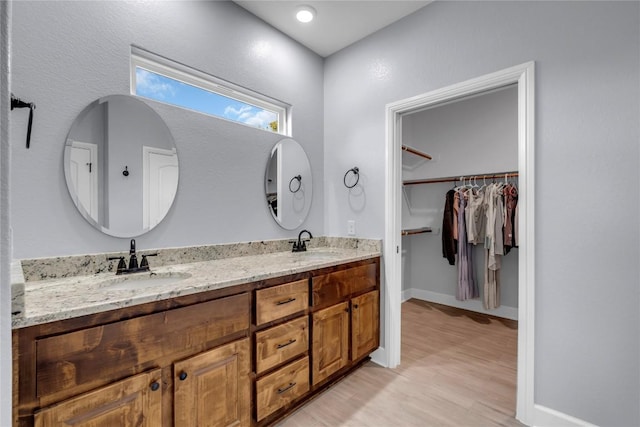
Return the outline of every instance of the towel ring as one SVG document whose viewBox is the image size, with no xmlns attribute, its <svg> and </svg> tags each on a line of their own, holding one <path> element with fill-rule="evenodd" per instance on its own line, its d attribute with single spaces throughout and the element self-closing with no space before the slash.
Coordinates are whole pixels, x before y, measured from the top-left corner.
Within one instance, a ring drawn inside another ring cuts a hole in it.
<svg viewBox="0 0 640 427">
<path fill-rule="evenodd" d="M 352 188 L 354 187 L 358 184 L 359 180 L 359 168 L 357 167 L 353 167 L 346 172 L 343 178 L 343 182 L 346 188 Z M 347 177 L 350 172 L 356 177 L 356 180 L 354 184 L 350 186 L 351 185 L 348 185 L 346 181 Z"/>
<path fill-rule="evenodd" d="M 297 175 L 292 178 L 289 183 L 289 190 L 293 193 L 297 193 L 301 188 L 301 182 L 302 178 L 301 175 Z M 297 188 L 294 190 L 292 187 L 294 180 L 297 180 L 298 184 Z"/>
</svg>

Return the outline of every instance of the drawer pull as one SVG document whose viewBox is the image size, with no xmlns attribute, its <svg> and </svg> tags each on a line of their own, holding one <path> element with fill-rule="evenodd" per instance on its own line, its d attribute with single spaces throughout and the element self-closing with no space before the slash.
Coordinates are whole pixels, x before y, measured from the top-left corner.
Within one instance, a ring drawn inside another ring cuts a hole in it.
<svg viewBox="0 0 640 427">
<path fill-rule="evenodd" d="M 295 382 L 291 382 L 293 383 L 289 383 L 289 385 L 283 388 L 278 388 L 277 393 L 280 394 L 284 393 L 289 390 L 293 388 L 297 383 Z"/>
<path fill-rule="evenodd" d="M 152 391 L 156 391 L 160 388 L 160 384 L 157 382 L 153 382 L 150 386 L 150 387 Z"/>
<path fill-rule="evenodd" d="M 288 342 L 281 344 L 277 344 L 276 348 L 279 349 L 283 348 L 292 344 L 296 342 L 298 340 L 294 339 L 290 339 Z"/>
<path fill-rule="evenodd" d="M 275 304 L 279 306 L 280 305 L 282 305 L 290 303 L 296 300 L 296 298 L 292 298 L 294 297 L 290 298 L 289 299 L 276 302 Z"/>
<path fill-rule="evenodd" d="M 181 372 L 179 375 L 179 379 L 182 381 L 186 380 L 187 376 L 188 376 L 186 372 Z"/>
</svg>

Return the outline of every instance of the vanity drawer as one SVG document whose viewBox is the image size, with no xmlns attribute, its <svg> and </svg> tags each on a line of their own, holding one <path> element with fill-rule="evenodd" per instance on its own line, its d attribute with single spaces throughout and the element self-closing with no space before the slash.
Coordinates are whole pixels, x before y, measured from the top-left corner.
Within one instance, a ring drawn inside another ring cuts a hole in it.
<svg viewBox="0 0 640 427">
<path fill-rule="evenodd" d="M 36 389 L 38 398 L 60 397 L 84 391 L 134 374 L 150 367 L 167 365 L 178 357 L 184 357 L 206 349 L 226 336 L 247 331 L 250 324 L 250 301 L 248 293 L 237 295 L 201 303 L 64 334 L 36 340 Z"/>
<path fill-rule="evenodd" d="M 312 278 L 312 305 L 314 308 L 321 307 L 327 307 L 340 302 L 352 295 L 358 294 L 376 287 L 378 282 L 377 263 L 372 263 L 335 272 L 317 276 Z"/>
<path fill-rule="evenodd" d="M 305 357 L 282 368 L 256 381 L 257 411 L 257 420 L 259 421 L 306 393 L 309 389 L 309 358 Z"/>
<path fill-rule="evenodd" d="M 302 318 L 290 321 L 284 324 L 255 333 L 256 341 L 256 372 L 259 374 L 299 355 L 307 351 L 309 339 L 308 316 Z"/>
<path fill-rule="evenodd" d="M 307 309 L 309 300 L 308 293 L 308 279 L 298 281 L 289 283 L 259 290 L 256 291 L 256 325 L 261 325 L 265 323 L 285 317 Z"/>
</svg>

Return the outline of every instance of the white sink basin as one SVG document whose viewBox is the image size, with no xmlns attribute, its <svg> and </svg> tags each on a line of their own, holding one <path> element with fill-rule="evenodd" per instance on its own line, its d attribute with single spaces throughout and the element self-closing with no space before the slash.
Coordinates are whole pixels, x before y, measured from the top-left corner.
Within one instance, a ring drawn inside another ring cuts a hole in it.
<svg viewBox="0 0 640 427">
<path fill-rule="evenodd" d="M 322 260 L 334 258 L 336 257 L 336 253 L 332 252 L 317 252 L 309 251 L 307 252 L 301 252 L 293 254 L 301 260 L 317 261 Z"/>
<path fill-rule="evenodd" d="M 99 287 L 103 289 L 116 290 L 126 290 L 165 286 L 179 282 L 192 276 L 187 273 L 169 272 L 171 273 L 138 273 L 131 275 L 123 275 L 108 279 L 100 283 Z"/>
</svg>

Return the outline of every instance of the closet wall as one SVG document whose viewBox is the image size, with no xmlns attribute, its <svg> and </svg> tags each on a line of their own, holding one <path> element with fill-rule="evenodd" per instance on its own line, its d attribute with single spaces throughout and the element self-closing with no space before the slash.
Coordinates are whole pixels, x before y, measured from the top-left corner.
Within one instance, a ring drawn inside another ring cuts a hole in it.
<svg viewBox="0 0 640 427">
<path fill-rule="evenodd" d="M 517 120 L 517 85 L 408 115 L 403 118 L 403 144 L 410 146 L 430 154 L 434 159 L 417 163 L 412 154 L 403 153 L 403 180 L 457 176 L 471 176 L 507 171 L 518 171 Z M 402 237 L 403 259 L 403 298 L 415 297 L 477 311 L 484 311 L 481 299 L 457 301 L 455 297 L 457 286 L 457 266 L 452 266 L 442 257 L 441 234 L 443 211 L 446 192 L 457 184 L 445 183 L 410 185 L 404 187 L 402 228 L 406 229 L 430 226 L 434 232 Z M 518 287 L 518 250 L 514 249 L 504 257 L 501 272 L 501 307 L 489 312 L 496 315 L 517 319 Z M 482 249 L 479 245 L 474 250 L 477 282 L 482 293 L 484 257 Z"/>
</svg>

